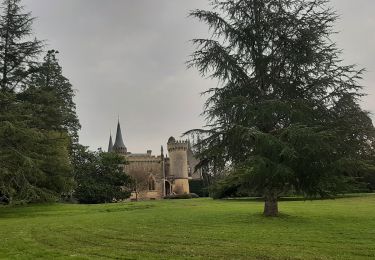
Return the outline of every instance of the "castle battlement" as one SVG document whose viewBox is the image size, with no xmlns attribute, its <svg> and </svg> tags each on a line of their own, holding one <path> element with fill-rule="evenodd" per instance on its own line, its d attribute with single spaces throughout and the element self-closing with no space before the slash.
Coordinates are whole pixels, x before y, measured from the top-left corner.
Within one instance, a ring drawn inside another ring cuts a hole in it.
<svg viewBox="0 0 375 260">
<path fill-rule="evenodd" d="M 177 140 L 173 137 L 169 138 L 167 145 L 168 152 L 170 153 L 171 151 L 182 150 L 186 151 L 187 150 L 189 146 L 189 142 L 186 140 Z"/>
<path fill-rule="evenodd" d="M 107 152 L 114 152 L 125 156 L 128 162 L 124 167 L 124 171 L 136 180 L 133 188 L 132 199 L 159 199 L 169 195 L 176 194 L 182 195 L 190 193 L 189 180 L 189 170 L 195 166 L 189 165 L 188 154 L 189 154 L 190 144 L 188 140 L 177 140 L 173 137 L 170 137 L 167 142 L 168 154 L 164 155 L 164 149 L 161 145 L 160 155 L 153 155 L 151 150 L 147 150 L 146 153 L 132 153 L 128 151 L 123 140 L 120 123 L 118 122 L 115 144 L 111 135 Z"/>
</svg>

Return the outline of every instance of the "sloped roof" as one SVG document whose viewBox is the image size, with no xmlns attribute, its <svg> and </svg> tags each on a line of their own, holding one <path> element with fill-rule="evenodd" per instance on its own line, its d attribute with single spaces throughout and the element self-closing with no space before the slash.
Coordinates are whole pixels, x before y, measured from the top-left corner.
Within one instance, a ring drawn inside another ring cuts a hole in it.
<svg viewBox="0 0 375 260">
<path fill-rule="evenodd" d="M 109 143 L 108 148 L 108 152 L 110 152 L 108 153 L 113 152 L 113 146 L 112 135 L 110 135 Z"/>
<path fill-rule="evenodd" d="M 126 149 L 126 147 L 123 140 L 122 133 L 121 129 L 120 122 L 118 122 L 116 136 L 115 142 L 113 146 L 114 149 Z"/>
</svg>

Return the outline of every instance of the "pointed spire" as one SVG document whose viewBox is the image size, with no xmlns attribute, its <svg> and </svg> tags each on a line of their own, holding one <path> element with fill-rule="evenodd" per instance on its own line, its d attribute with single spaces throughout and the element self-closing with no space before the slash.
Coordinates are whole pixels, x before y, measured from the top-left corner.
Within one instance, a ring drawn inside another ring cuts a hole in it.
<svg viewBox="0 0 375 260">
<path fill-rule="evenodd" d="M 127 153 L 127 149 L 125 145 L 123 140 L 121 128 L 120 123 L 120 121 L 118 121 L 116 136 L 115 142 L 113 146 L 113 150 L 118 153 L 122 153 L 125 154 Z"/>
<path fill-rule="evenodd" d="M 110 131 L 110 136 L 108 148 L 108 153 L 114 152 L 113 151 L 113 146 L 112 135 Z"/>
</svg>

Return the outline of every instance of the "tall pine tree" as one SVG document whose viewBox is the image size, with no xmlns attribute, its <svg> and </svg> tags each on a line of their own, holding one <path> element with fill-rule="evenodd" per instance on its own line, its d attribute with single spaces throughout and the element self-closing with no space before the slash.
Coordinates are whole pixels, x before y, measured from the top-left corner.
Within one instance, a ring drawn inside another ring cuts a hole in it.
<svg viewBox="0 0 375 260">
<path fill-rule="evenodd" d="M 23 91 L 18 93 L 17 97 L 23 107 L 24 114 L 28 116 L 27 123 L 28 128 L 37 129 L 45 138 L 44 150 L 39 152 L 46 158 L 41 165 L 41 169 L 44 174 L 43 182 L 37 183 L 45 188 L 58 194 L 69 195 L 74 183 L 73 180 L 73 167 L 71 162 L 74 152 L 78 145 L 78 131 L 80 127 L 79 121 L 76 112 L 76 106 L 73 100 L 74 96 L 74 90 L 68 79 L 62 75 L 62 68 L 59 64 L 56 55 L 58 52 L 54 50 L 49 50 L 44 58 L 44 60 L 23 86 Z M 36 146 L 40 145 L 39 142 Z"/>
<path fill-rule="evenodd" d="M 30 13 L 23 12 L 23 8 L 20 4 L 20 0 L 4 0 L 1 6 L 2 12 L 0 16 L 0 89 L 3 91 L 9 91 L 13 92 L 27 77 L 33 70 L 37 64 L 36 60 L 41 51 L 42 46 L 42 42 L 36 39 L 30 40 L 33 36 L 31 27 L 34 19 Z"/>
<path fill-rule="evenodd" d="M 37 72 L 33 73 L 24 86 L 24 91 L 19 95 L 22 100 L 30 105 L 30 112 L 33 119 L 31 126 L 46 130 L 62 131 L 67 133 L 70 137 L 73 144 L 78 143 L 78 132 L 81 127 L 76 112 L 76 106 L 73 99 L 75 95 L 75 93 L 72 85 L 67 78 L 63 75 L 62 68 L 58 61 L 56 55 L 59 52 L 54 50 L 49 50 L 45 56 L 42 64 L 38 67 Z"/>
<path fill-rule="evenodd" d="M 74 94 L 71 84 L 64 76 L 55 56 L 55 51 L 49 51 L 41 64 L 37 62 L 41 51 L 42 43 L 36 39 L 32 40 L 33 36 L 31 27 L 33 20 L 30 13 L 24 13 L 19 0 L 5 0 L 1 6 L 0 25 L 0 161 L 0 201 L 20 201 L 27 202 L 53 200 L 57 199 L 62 195 L 70 193 L 74 185 L 71 161 L 72 145 L 78 142 L 78 131 L 80 126 L 76 114 L 73 99 Z"/>
<path fill-rule="evenodd" d="M 209 76 L 218 80 L 220 85 L 204 93 L 210 96 L 206 103 L 204 114 L 208 122 L 207 129 L 191 131 L 206 135 L 199 145 L 204 148 L 199 156 L 202 161 L 202 166 L 212 164 L 224 170 L 230 168 L 230 175 L 218 184 L 220 197 L 240 188 L 261 194 L 265 200 L 264 215 L 275 217 L 278 213 L 278 197 L 291 190 L 295 190 L 308 197 L 315 196 L 329 196 L 345 188 L 359 165 L 366 167 L 363 163 L 373 148 L 375 138 L 373 125 L 367 113 L 360 108 L 358 104 L 362 88 L 357 81 L 361 79 L 362 71 L 342 64 L 340 51 L 330 38 L 333 32 L 332 27 L 338 16 L 328 6 L 328 0 L 212 0 L 213 11 L 197 10 L 190 12 L 192 16 L 208 24 L 212 33 L 209 38 L 193 40 L 198 49 L 192 55 L 188 65 L 196 67 L 203 76 Z"/>
</svg>

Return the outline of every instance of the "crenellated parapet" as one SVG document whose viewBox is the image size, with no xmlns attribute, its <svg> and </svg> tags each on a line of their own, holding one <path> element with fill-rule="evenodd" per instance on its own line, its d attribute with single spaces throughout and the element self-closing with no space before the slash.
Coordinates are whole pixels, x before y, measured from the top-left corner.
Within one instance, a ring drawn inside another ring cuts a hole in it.
<svg viewBox="0 0 375 260">
<path fill-rule="evenodd" d="M 169 138 L 167 145 L 168 152 L 171 153 L 171 152 L 180 150 L 183 151 L 187 151 L 189 146 L 189 142 L 185 140 L 177 140 L 173 137 Z"/>
</svg>

